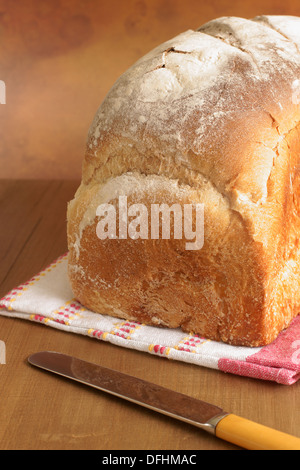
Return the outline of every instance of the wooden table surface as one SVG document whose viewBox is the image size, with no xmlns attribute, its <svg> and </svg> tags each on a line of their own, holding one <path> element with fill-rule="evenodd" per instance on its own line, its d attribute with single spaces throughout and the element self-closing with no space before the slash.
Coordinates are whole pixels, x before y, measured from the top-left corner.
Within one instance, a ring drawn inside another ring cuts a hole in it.
<svg viewBox="0 0 300 470">
<path fill-rule="evenodd" d="M 107 366 L 215 404 L 226 410 L 277 429 L 300 437 L 300 424 L 299 401 L 300 383 L 289 386 L 240 377 L 218 371 L 156 357 L 146 353 L 125 349 L 87 337 L 68 333 L 24 320 L 0 317 L 0 340 L 6 343 L 6 364 L 0 365 L 0 450 L 16 449 L 117 450 L 228 450 L 237 448 L 189 425 L 158 414 L 89 388 L 28 366 L 27 357 L 38 350 L 53 350 L 69 354 Z M 0 257 L 1 261 L 0 280 L 0 296 L 5 295 L 10 289 L 27 280 L 66 251 L 66 205 L 73 195 L 78 183 L 71 181 L 0 181 Z"/>
</svg>

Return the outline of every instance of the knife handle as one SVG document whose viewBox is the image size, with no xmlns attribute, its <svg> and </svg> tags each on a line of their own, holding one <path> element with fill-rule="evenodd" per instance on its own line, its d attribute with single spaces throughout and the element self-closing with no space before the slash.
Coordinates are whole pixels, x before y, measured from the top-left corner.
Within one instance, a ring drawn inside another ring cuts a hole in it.
<svg viewBox="0 0 300 470">
<path fill-rule="evenodd" d="M 232 414 L 228 414 L 217 423 L 215 432 L 217 437 L 232 443 L 245 449 L 252 450 L 300 450 L 300 438 L 295 437 L 267 427 Z"/>
</svg>

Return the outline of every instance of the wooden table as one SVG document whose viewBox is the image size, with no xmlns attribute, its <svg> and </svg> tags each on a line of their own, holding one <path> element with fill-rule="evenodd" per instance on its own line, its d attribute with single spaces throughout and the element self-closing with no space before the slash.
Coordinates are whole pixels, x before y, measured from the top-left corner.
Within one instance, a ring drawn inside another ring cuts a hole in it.
<svg viewBox="0 0 300 470">
<path fill-rule="evenodd" d="M 36 369 L 27 364 L 27 357 L 38 350 L 53 350 L 69 354 L 116 369 L 213 403 L 226 410 L 300 437 L 300 415 L 299 401 L 300 383 L 288 386 L 235 376 L 218 371 L 156 357 L 149 354 L 121 348 L 108 343 L 54 329 L 24 320 L 0 317 L 0 339 L 6 344 L 6 364 L 0 365 L 0 449 L 27 449 L 139 450 L 228 450 L 235 447 L 195 428 L 97 391 Z M 66 251 L 66 202 L 72 198 L 79 182 L 67 181 L 2 181 L 0 187 L 0 210 L 1 220 L 0 243 L 0 297 L 4 295 L 12 288 L 31 277 Z"/>
</svg>

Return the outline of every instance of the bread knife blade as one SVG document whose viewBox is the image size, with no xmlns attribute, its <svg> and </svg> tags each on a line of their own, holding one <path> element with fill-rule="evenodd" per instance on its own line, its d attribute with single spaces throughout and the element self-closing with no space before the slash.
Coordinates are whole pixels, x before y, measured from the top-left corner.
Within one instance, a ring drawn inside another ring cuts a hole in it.
<svg viewBox="0 0 300 470">
<path fill-rule="evenodd" d="M 300 450 L 300 438 L 275 430 L 225 411 L 219 407 L 190 396 L 168 389 L 133 376 L 68 355 L 51 351 L 42 351 L 29 356 L 28 361 L 31 365 L 59 375 L 105 392 L 192 425 L 197 427 L 226 441 L 248 450 Z"/>
</svg>

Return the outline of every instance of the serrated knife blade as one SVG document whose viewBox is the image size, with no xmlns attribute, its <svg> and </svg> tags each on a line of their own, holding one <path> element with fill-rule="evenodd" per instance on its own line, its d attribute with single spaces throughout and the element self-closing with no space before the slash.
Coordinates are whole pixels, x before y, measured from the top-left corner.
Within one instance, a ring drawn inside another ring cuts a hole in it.
<svg viewBox="0 0 300 470">
<path fill-rule="evenodd" d="M 121 398 L 184 422 L 188 423 L 229 442 L 250 450 L 300 450 L 300 439 L 296 437 L 274 430 L 224 411 L 219 407 L 184 394 L 168 389 L 133 376 L 64 354 L 50 351 L 44 351 L 33 354 L 28 358 L 28 362 L 32 365 Z"/>
</svg>

